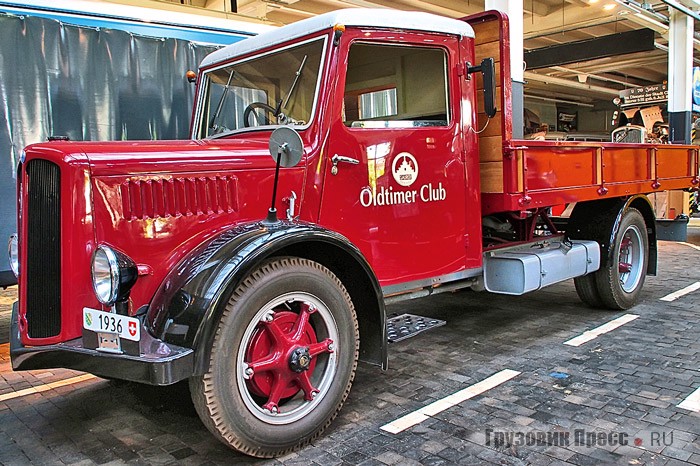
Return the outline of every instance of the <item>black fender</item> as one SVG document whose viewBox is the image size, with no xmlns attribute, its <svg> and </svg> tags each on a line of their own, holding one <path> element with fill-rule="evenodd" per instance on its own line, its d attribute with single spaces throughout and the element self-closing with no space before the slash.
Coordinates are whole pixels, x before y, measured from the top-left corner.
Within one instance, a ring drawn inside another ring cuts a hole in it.
<svg viewBox="0 0 700 466">
<path fill-rule="evenodd" d="M 151 301 L 146 317 L 146 326 L 153 335 L 165 342 L 194 349 L 195 353 L 194 375 L 202 375 L 208 368 L 211 346 L 218 323 L 230 295 L 245 277 L 263 261 L 273 256 L 295 256 L 317 261 L 335 273 L 347 289 L 355 306 L 360 332 L 360 360 L 387 368 L 386 314 L 380 285 L 370 266 L 360 251 L 345 237 L 335 232 L 310 224 L 283 222 L 273 225 L 267 225 L 257 222 L 237 226 L 206 241 L 193 250 L 165 279 Z"/>
<path fill-rule="evenodd" d="M 629 208 L 635 208 L 641 213 L 645 220 L 649 247 L 649 257 L 647 271 L 647 275 L 656 275 L 658 255 L 657 245 L 655 215 L 653 208 L 646 195 L 636 195 L 635 196 L 614 198 L 580 202 L 575 205 L 566 228 L 566 235 L 571 239 L 585 239 L 598 241 L 601 248 L 601 267 L 606 266 L 613 260 L 613 251 L 610 246 L 613 242 L 623 215 Z"/>
</svg>

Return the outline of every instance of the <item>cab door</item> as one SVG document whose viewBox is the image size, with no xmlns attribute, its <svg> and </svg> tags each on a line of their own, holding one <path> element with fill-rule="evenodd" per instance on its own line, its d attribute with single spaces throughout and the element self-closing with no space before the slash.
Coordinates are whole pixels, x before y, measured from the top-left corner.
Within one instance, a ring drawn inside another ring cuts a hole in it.
<svg viewBox="0 0 700 466">
<path fill-rule="evenodd" d="M 461 84 L 455 71 L 459 58 L 458 38 L 434 34 L 349 31 L 343 37 L 338 54 L 348 60 L 338 60 L 338 85 L 334 92 L 329 141 L 323 155 L 326 159 L 320 217 L 320 223 L 343 234 L 359 247 L 372 266 L 386 292 L 398 291 L 403 287 L 450 280 L 465 274 L 465 173 L 460 123 Z"/>
</svg>

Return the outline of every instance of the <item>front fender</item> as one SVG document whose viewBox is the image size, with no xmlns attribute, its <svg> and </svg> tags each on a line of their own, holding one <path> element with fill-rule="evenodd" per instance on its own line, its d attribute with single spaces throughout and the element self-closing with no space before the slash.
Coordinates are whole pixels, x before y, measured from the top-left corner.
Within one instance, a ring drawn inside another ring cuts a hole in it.
<svg viewBox="0 0 700 466">
<path fill-rule="evenodd" d="M 238 226 L 221 234 L 199 246 L 168 275 L 152 300 L 146 319 L 147 326 L 152 334 L 166 342 L 195 349 L 195 375 L 202 375 L 208 368 L 210 349 L 218 323 L 230 295 L 245 277 L 267 258 L 277 255 L 294 255 L 303 256 L 324 263 L 323 258 L 316 256 L 311 252 L 327 247 L 345 255 L 347 261 L 352 261 L 356 275 L 361 275 L 363 296 L 357 297 L 362 301 L 362 307 L 376 309 L 371 318 L 360 323 L 361 333 L 361 350 L 366 360 L 386 366 L 385 314 L 381 288 L 369 265 L 358 249 L 340 234 L 313 225 L 283 222 L 270 226 L 258 222 Z M 345 283 L 339 270 L 330 264 L 324 264 L 333 271 Z M 353 290 L 354 284 L 346 285 L 354 301 Z M 362 329 L 369 326 L 373 329 L 363 335 Z M 306 247 L 311 244 L 319 246 Z M 370 341 L 364 341 L 369 336 Z"/>
</svg>

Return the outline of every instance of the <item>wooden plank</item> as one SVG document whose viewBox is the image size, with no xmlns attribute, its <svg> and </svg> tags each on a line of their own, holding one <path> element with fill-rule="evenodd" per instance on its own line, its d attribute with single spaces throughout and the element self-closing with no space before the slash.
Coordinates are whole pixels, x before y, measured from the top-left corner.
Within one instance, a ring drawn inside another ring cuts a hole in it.
<svg viewBox="0 0 700 466">
<path fill-rule="evenodd" d="M 480 138 L 496 136 L 501 137 L 502 135 L 502 123 L 501 112 L 497 112 L 493 118 L 489 120 L 485 113 L 478 114 L 478 128 L 475 130 L 479 131 L 479 136 Z M 487 125 L 488 120 L 488 127 Z"/>
<path fill-rule="evenodd" d="M 478 65 L 483 58 L 493 57 L 495 62 L 500 62 L 500 42 L 490 42 L 479 45 L 475 47 L 475 59 Z"/>
<path fill-rule="evenodd" d="M 480 162 L 493 162 L 502 161 L 503 156 L 502 139 L 500 136 L 493 136 L 489 137 L 479 137 L 479 158 Z"/>
<path fill-rule="evenodd" d="M 485 193 L 503 193 L 503 161 L 497 162 L 480 162 L 481 191 Z"/>
<path fill-rule="evenodd" d="M 500 31 L 497 20 L 491 21 L 477 24 L 472 26 L 475 32 L 475 44 L 478 45 L 487 42 L 500 41 Z"/>
</svg>

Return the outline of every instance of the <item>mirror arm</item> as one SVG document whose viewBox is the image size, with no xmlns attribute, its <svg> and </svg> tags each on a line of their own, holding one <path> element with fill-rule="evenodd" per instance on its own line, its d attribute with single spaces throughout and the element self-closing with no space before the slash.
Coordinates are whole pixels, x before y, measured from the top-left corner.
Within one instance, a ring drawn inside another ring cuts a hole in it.
<svg viewBox="0 0 700 466">
<path fill-rule="evenodd" d="M 482 70 L 482 66 L 480 65 L 476 66 L 472 66 L 470 62 L 466 62 L 465 66 L 466 70 L 466 79 L 470 80 L 471 78 L 471 74 L 477 72 L 481 72 Z"/>
</svg>

